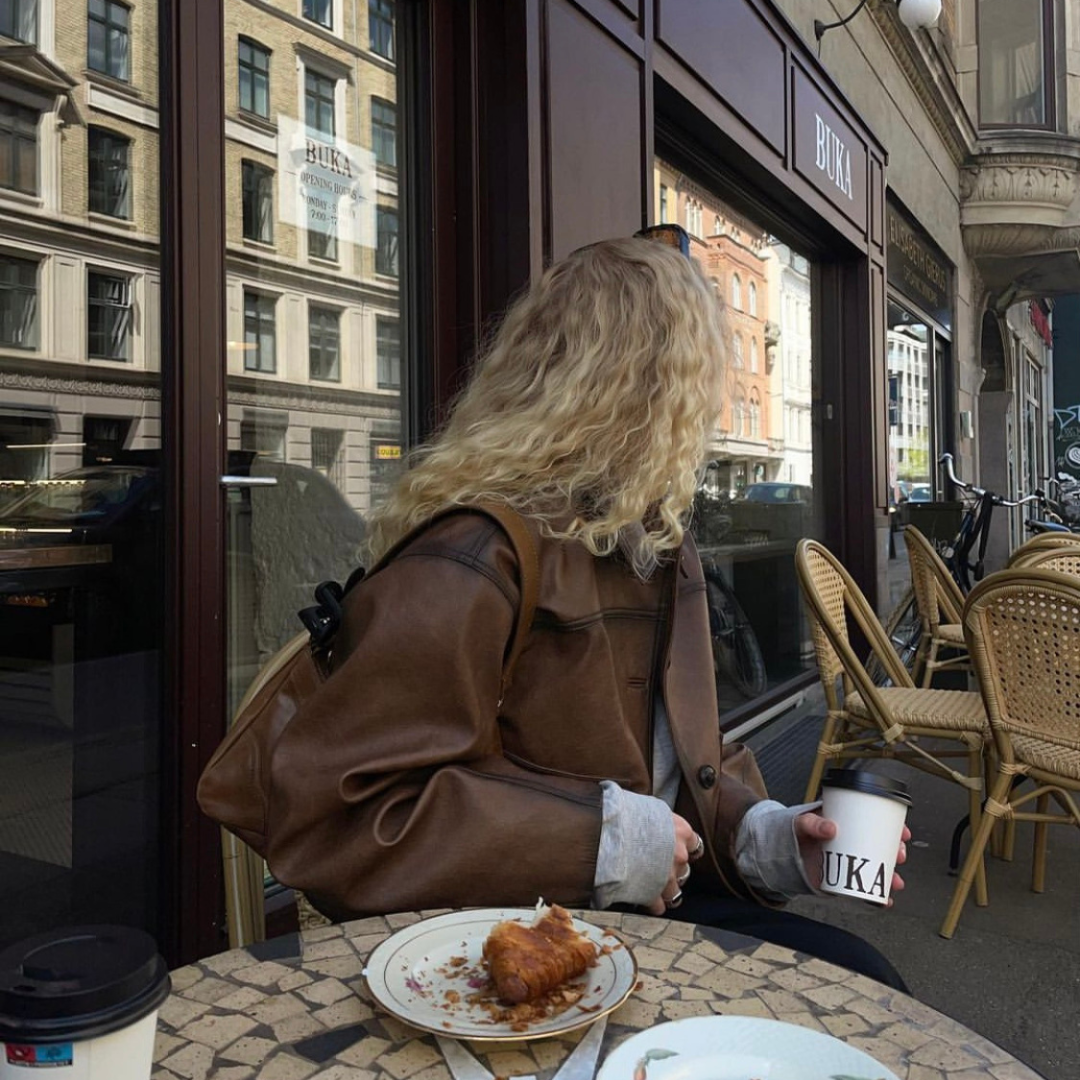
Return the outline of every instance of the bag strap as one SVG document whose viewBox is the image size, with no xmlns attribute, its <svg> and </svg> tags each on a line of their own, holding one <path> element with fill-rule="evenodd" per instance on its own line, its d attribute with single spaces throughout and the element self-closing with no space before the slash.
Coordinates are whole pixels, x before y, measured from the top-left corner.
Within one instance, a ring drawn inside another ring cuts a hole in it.
<svg viewBox="0 0 1080 1080">
<path fill-rule="evenodd" d="M 511 683 L 515 666 L 524 647 L 534 618 L 539 596 L 540 582 L 539 556 L 533 536 L 522 515 L 509 505 L 487 502 L 444 507 L 399 539 L 378 561 L 369 573 L 373 573 L 382 568 L 417 537 L 437 521 L 452 514 L 463 512 L 481 513 L 497 522 L 512 543 L 519 567 L 520 583 L 520 599 L 513 637 L 504 662 L 499 704 L 500 706 Z"/>
</svg>

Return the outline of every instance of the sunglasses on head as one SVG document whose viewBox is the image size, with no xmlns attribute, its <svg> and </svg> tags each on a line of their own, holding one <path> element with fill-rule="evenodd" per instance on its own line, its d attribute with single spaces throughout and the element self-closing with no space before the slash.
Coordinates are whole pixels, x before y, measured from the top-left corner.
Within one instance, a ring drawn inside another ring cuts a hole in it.
<svg viewBox="0 0 1080 1080">
<path fill-rule="evenodd" d="M 689 234 L 680 225 L 666 223 L 649 226 L 634 233 L 634 237 L 663 243 L 675 248 L 685 256 L 690 258 L 690 241 Z"/>
</svg>

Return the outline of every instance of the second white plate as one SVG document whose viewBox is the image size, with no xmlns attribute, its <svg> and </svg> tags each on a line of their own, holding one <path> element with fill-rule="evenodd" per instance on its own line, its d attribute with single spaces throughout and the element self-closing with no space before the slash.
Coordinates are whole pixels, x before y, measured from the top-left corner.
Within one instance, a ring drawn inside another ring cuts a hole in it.
<svg viewBox="0 0 1080 1080">
<path fill-rule="evenodd" d="M 694 1017 L 661 1024 L 628 1038 L 607 1056 L 599 1071 L 597 1080 L 898 1080 L 895 1074 L 864 1052 L 824 1033 L 769 1019 L 734 1016 Z"/>
</svg>

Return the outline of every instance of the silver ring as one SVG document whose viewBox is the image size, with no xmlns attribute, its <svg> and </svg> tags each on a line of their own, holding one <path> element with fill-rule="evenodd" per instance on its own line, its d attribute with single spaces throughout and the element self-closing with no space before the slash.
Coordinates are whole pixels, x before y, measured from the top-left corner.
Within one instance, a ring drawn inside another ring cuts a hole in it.
<svg viewBox="0 0 1080 1080">
<path fill-rule="evenodd" d="M 705 848 L 704 838 L 697 834 L 697 841 L 693 849 L 689 851 L 688 856 L 691 861 L 697 860 L 699 858 L 703 855 Z"/>
<path fill-rule="evenodd" d="M 691 874 L 691 869 L 688 865 L 684 872 L 676 878 L 677 885 L 681 888 L 688 880 Z"/>
<path fill-rule="evenodd" d="M 683 895 L 680 888 L 670 899 L 664 899 L 665 907 L 669 910 L 674 909 L 681 905 L 683 899 Z"/>
</svg>

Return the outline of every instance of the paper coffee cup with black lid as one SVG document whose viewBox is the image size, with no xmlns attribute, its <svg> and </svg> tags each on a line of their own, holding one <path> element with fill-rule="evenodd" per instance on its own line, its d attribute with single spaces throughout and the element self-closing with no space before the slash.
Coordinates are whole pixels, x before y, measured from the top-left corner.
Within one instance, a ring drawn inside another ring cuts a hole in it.
<svg viewBox="0 0 1080 1080">
<path fill-rule="evenodd" d="M 827 771 L 822 782 L 822 815 L 837 824 L 837 836 L 823 844 L 823 873 L 821 889 L 826 892 L 860 899 L 883 905 L 887 904 L 906 815 L 912 801 L 905 783 L 887 776 L 862 770 L 833 768 Z"/>
<path fill-rule="evenodd" d="M 151 1074 L 158 1008 L 170 992 L 169 972 L 152 936 L 138 929 L 114 926 L 88 926 L 61 929 L 34 936 L 0 952 L 0 1080 L 148 1080 Z"/>
</svg>

